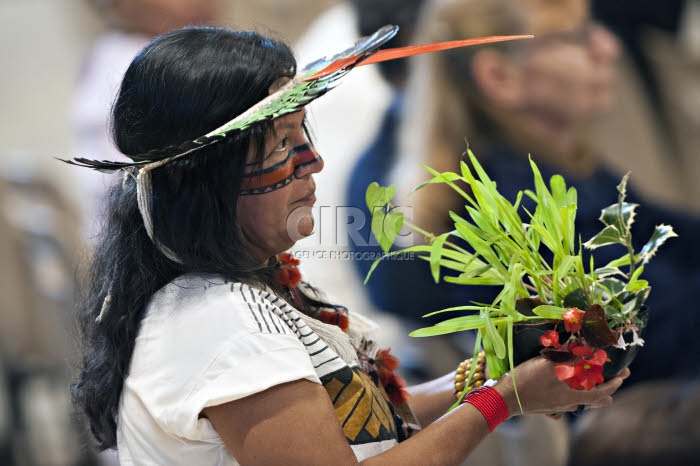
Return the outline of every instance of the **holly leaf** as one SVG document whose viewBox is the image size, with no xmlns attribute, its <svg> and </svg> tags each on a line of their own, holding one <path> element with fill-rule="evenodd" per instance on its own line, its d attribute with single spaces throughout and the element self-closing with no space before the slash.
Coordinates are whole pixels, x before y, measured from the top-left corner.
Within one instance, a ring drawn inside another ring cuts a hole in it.
<svg viewBox="0 0 700 466">
<path fill-rule="evenodd" d="M 602 209 L 599 219 L 607 226 L 612 226 L 616 227 L 618 231 L 625 233 L 628 232 L 631 226 L 634 223 L 635 211 L 639 204 L 625 203 L 617 203 Z"/>
<path fill-rule="evenodd" d="M 607 226 L 600 232 L 584 244 L 585 248 L 592 250 L 598 247 L 607 245 L 612 244 L 619 244 L 622 242 L 622 238 L 620 232 L 616 226 L 610 225 Z"/>
<path fill-rule="evenodd" d="M 645 264 L 653 257 L 658 249 L 664 242 L 670 238 L 679 236 L 673 231 L 673 226 L 663 224 L 656 226 L 652 236 L 639 253 L 642 259 L 642 263 Z"/>
</svg>

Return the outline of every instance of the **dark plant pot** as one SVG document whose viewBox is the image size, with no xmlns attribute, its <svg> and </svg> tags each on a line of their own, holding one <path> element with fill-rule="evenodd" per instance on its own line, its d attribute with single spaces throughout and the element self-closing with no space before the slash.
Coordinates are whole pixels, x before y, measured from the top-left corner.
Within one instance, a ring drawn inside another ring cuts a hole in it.
<svg viewBox="0 0 700 466">
<path fill-rule="evenodd" d="M 614 347 L 610 347 L 606 348 L 606 352 L 611 361 L 604 364 L 603 375 L 604 379 L 608 380 L 630 365 L 635 358 L 641 346 L 636 345 L 628 347 L 624 350 Z M 642 321 L 642 324 L 638 324 L 638 329 L 637 333 L 640 338 L 643 337 L 648 320 L 648 310 L 647 306 L 641 306 L 638 316 Z M 626 332 L 623 336 L 626 343 L 631 343 L 633 339 L 633 332 Z"/>
<path fill-rule="evenodd" d="M 517 365 L 531 358 L 538 356 L 543 348 L 538 340 L 545 331 L 554 329 L 553 321 L 542 321 L 542 323 L 532 323 L 514 326 L 513 334 L 514 364 Z M 604 379 L 608 380 L 625 368 L 629 366 L 636 356 L 639 350 L 639 346 L 629 346 L 624 350 L 611 346 L 604 349 L 611 361 L 604 364 L 603 375 Z M 638 335 L 642 338 L 648 319 L 648 308 L 644 305 L 637 316 L 643 321 L 638 326 Z M 571 334 L 565 331 L 559 331 L 560 342 L 566 341 Z M 632 342 L 632 332 L 627 332 L 623 336 L 627 344 Z M 559 328 L 564 326 L 560 323 Z"/>
<path fill-rule="evenodd" d="M 540 338 L 546 331 L 555 329 L 552 321 L 542 321 L 542 323 L 531 322 L 523 325 L 515 325 L 513 329 L 513 349 L 514 365 L 516 366 L 532 358 L 539 356 L 543 347 L 540 342 Z M 558 332 L 560 341 L 565 342 L 571 334 L 562 330 Z M 563 324 L 559 323 L 559 328 L 563 328 Z"/>
</svg>

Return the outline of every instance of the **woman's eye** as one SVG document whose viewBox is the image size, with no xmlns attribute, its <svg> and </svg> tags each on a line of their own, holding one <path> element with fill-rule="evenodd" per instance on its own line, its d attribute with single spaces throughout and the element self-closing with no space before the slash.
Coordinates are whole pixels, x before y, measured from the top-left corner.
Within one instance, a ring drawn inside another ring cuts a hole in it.
<svg viewBox="0 0 700 466">
<path fill-rule="evenodd" d="M 285 137 L 277 144 L 273 150 L 273 152 L 279 152 L 287 150 L 288 141 L 288 137 Z"/>
</svg>

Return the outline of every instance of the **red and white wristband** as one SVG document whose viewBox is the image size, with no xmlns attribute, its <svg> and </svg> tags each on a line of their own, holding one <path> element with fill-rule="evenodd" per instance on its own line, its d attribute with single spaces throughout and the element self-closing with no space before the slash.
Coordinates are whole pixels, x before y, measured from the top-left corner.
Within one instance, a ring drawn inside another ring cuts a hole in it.
<svg viewBox="0 0 700 466">
<path fill-rule="evenodd" d="M 486 382 L 483 386 L 470 391 L 463 399 L 461 403 L 468 403 L 475 407 L 483 415 L 487 422 L 489 427 L 489 431 L 492 432 L 499 425 L 507 420 L 509 416 L 509 410 L 506 402 L 502 396 L 493 386 L 497 382 L 492 379 Z"/>
</svg>

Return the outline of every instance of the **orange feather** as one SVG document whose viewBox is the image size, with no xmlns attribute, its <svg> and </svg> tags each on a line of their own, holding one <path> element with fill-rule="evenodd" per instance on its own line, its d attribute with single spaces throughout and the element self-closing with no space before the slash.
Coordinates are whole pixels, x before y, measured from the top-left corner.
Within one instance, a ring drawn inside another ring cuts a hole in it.
<svg viewBox="0 0 700 466">
<path fill-rule="evenodd" d="M 395 48 L 380 50 L 361 62 L 356 66 L 362 66 L 395 59 L 403 58 L 415 55 L 467 46 L 532 38 L 535 37 L 532 35 L 515 35 L 511 36 L 493 36 L 441 42 L 422 45 L 417 45 Z"/>
</svg>

